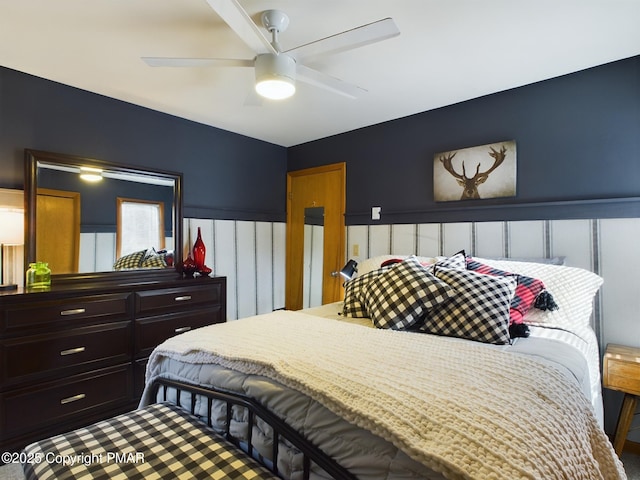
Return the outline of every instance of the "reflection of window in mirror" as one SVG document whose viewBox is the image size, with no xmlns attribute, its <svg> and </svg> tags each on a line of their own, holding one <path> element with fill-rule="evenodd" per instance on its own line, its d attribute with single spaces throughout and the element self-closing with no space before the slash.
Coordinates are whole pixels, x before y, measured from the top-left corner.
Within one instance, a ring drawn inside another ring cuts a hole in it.
<svg viewBox="0 0 640 480">
<path fill-rule="evenodd" d="M 164 206 L 163 202 L 128 199 L 117 197 L 117 223 L 116 256 L 118 257 L 153 247 L 157 250 L 164 249 L 164 230 L 163 226 L 164 212 Z"/>
</svg>

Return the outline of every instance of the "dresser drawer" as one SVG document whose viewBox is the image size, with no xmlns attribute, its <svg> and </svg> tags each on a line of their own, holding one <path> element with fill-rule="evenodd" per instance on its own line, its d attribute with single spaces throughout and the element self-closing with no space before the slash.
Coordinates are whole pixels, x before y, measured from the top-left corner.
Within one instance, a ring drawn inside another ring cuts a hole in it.
<svg viewBox="0 0 640 480">
<path fill-rule="evenodd" d="M 135 343 L 136 357 L 144 356 L 148 356 L 154 348 L 165 340 L 178 334 L 200 327 L 223 322 L 221 305 L 212 307 L 188 312 L 183 312 L 172 314 L 162 315 L 140 319 L 135 322 Z"/>
<path fill-rule="evenodd" d="M 133 397 L 133 381 L 131 363 L 119 366 L 95 371 L 90 374 L 77 375 L 58 382 L 52 382 L 26 389 L 12 391 L 1 396 L 2 428 L 2 437 L 43 428 L 49 425 L 61 424 L 74 417 L 113 408 L 131 401 Z"/>
<path fill-rule="evenodd" d="M 145 291 L 136 293 L 137 297 L 138 312 L 145 314 L 160 310 L 181 310 L 193 308 L 207 304 L 217 304 L 221 303 L 221 292 L 222 290 L 221 283 L 212 283 L 204 285 L 180 286 L 182 287 Z"/>
<path fill-rule="evenodd" d="M 6 332 L 18 331 L 46 327 L 57 328 L 62 321 L 66 328 L 91 322 L 115 320 L 121 319 L 123 320 L 132 318 L 131 293 L 122 293 L 120 294 L 108 294 L 84 297 L 80 296 L 49 301 L 37 302 L 35 295 L 32 302 L 26 302 L 18 306 L 9 306 L 4 309 L 2 330 Z"/>
<path fill-rule="evenodd" d="M 25 380 L 21 377 L 39 374 L 52 373 L 62 369 L 69 369 L 92 368 L 101 361 L 110 360 L 112 364 L 131 361 L 132 332 L 132 321 L 127 321 L 80 328 L 44 335 L 25 337 L 0 342 L 0 357 L 3 361 L 1 370 L 3 382 L 15 380 Z"/>
</svg>

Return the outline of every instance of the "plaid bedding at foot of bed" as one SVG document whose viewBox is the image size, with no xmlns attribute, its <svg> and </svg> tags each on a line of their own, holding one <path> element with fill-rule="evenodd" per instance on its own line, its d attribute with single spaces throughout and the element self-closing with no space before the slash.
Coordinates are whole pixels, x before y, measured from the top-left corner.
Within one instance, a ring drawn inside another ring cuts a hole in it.
<svg viewBox="0 0 640 480">
<path fill-rule="evenodd" d="M 156 479 L 278 479 L 273 474 L 238 448 L 226 441 L 195 417 L 171 404 L 153 404 L 142 409 L 118 416 L 71 432 L 46 439 L 27 446 L 23 452 L 25 478 L 38 480 L 93 479 L 151 480 Z"/>
</svg>

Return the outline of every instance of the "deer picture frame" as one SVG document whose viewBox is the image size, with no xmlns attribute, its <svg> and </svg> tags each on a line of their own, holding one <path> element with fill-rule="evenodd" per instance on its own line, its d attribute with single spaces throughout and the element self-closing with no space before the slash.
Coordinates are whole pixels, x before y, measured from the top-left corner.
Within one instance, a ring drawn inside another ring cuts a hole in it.
<svg viewBox="0 0 640 480">
<path fill-rule="evenodd" d="M 506 197 L 516 196 L 516 140 L 509 140 L 484 145 L 438 153 L 434 154 L 434 201 L 452 201 Z"/>
</svg>

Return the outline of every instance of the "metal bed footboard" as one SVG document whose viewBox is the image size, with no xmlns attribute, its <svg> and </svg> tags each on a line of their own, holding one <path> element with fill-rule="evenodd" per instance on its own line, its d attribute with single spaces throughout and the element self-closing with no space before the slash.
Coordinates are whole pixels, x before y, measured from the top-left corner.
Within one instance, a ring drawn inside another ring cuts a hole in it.
<svg viewBox="0 0 640 480">
<path fill-rule="evenodd" d="M 225 439 L 243 450 L 252 457 L 257 459 L 274 474 L 279 475 L 278 460 L 280 439 L 285 439 L 297 449 L 303 455 L 303 479 L 309 480 L 311 471 L 311 464 L 314 464 L 336 480 L 352 480 L 358 478 L 314 445 L 289 425 L 254 399 L 242 394 L 221 391 L 210 387 L 206 388 L 188 383 L 162 378 L 156 378 L 151 387 L 151 398 L 157 401 L 168 401 L 170 388 L 176 391 L 176 402 L 178 406 L 196 416 L 196 401 L 199 396 L 206 398 L 208 427 L 212 427 L 213 400 L 218 400 L 226 403 Z M 255 450 L 252 440 L 252 432 L 257 418 L 269 425 L 273 431 L 271 461 L 265 462 L 260 454 Z M 247 439 L 243 440 L 233 435 L 230 430 L 234 406 L 244 407 L 248 413 L 248 422 Z M 190 399 L 190 405 L 182 405 L 181 399 L 182 393 L 187 393 Z"/>
</svg>

